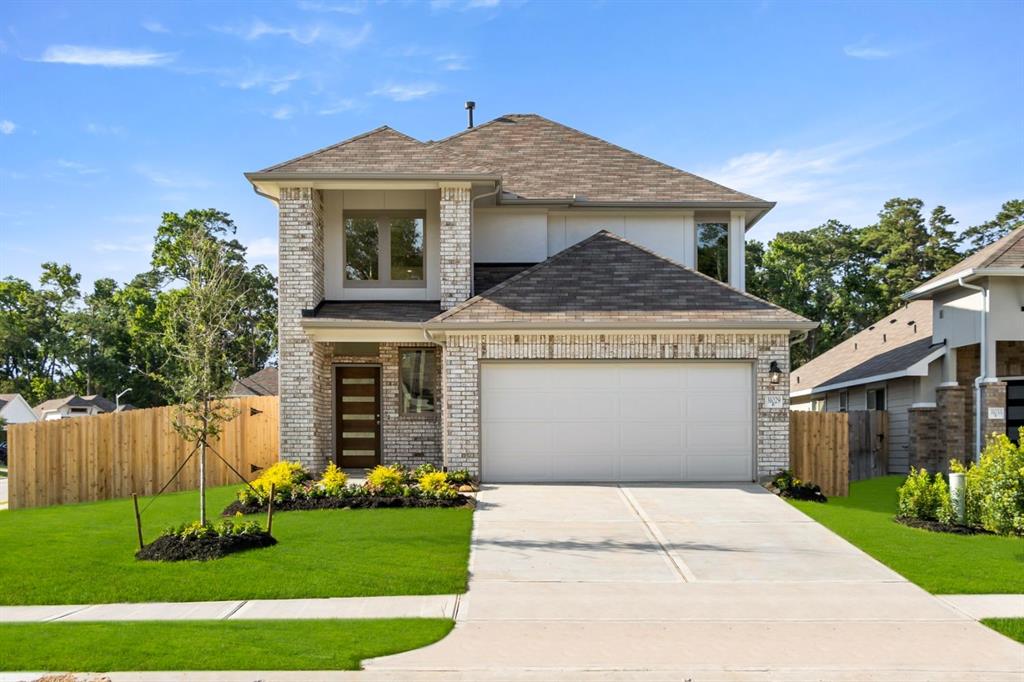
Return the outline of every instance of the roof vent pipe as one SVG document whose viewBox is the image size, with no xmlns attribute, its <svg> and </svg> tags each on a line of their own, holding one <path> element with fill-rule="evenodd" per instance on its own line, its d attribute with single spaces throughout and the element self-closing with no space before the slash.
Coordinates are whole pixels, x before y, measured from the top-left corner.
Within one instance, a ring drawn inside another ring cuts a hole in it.
<svg viewBox="0 0 1024 682">
<path fill-rule="evenodd" d="M 474 101 L 466 101 L 465 104 L 465 108 L 468 113 L 468 129 L 474 127 L 473 114 L 476 104 Z"/>
</svg>

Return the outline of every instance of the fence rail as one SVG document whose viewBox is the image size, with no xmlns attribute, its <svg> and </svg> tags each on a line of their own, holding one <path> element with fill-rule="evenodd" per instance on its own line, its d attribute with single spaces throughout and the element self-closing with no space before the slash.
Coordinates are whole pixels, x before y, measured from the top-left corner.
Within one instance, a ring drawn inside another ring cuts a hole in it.
<svg viewBox="0 0 1024 682">
<path fill-rule="evenodd" d="M 141 495 L 155 494 L 167 481 L 193 448 L 173 430 L 176 407 L 164 407 L 8 426 L 9 466 L 9 507 L 13 509 L 109 499 L 137 493 Z M 278 460 L 279 409 L 277 397 L 251 397 L 228 400 L 240 410 L 238 416 L 226 424 L 223 433 L 210 446 L 246 478 L 254 476 L 251 467 L 266 467 Z M 211 485 L 222 485 L 239 481 L 233 472 L 211 452 L 207 458 L 207 482 Z M 198 457 L 193 457 L 166 491 L 180 491 L 198 488 Z"/>
<path fill-rule="evenodd" d="M 801 411 L 791 411 L 790 416 L 790 462 L 792 470 L 798 478 L 818 484 L 826 496 L 844 496 L 848 495 L 850 464 L 849 441 L 849 422 L 847 413 L 836 413 Z"/>
</svg>

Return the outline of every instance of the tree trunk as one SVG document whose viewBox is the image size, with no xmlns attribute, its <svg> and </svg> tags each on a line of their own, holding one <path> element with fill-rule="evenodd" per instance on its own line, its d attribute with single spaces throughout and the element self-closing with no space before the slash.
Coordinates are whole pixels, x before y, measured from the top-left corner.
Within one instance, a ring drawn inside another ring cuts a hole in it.
<svg viewBox="0 0 1024 682">
<path fill-rule="evenodd" d="M 209 400 L 205 398 L 204 403 L 203 419 L 204 429 L 200 442 L 199 463 L 200 514 L 200 523 L 205 525 L 207 521 L 206 508 L 206 486 L 205 475 L 207 436 L 206 427 L 208 423 L 209 409 Z"/>
</svg>

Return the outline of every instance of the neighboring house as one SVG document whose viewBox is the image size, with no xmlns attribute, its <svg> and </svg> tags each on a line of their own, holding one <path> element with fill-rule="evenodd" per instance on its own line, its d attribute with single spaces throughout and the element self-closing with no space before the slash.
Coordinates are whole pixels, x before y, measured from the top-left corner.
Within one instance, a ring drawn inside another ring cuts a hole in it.
<svg viewBox="0 0 1024 682">
<path fill-rule="evenodd" d="M 228 397 L 273 396 L 278 395 L 278 367 L 266 367 L 246 377 L 234 381 L 228 393 Z"/>
<path fill-rule="evenodd" d="M 133 409 L 133 405 L 127 404 L 117 406 L 111 401 L 99 395 L 89 395 L 85 396 L 71 395 L 66 397 L 44 401 L 33 409 L 38 419 L 44 421 L 95 415 L 117 411 L 124 411 Z"/>
<path fill-rule="evenodd" d="M 0 419 L 3 419 L 6 424 L 15 424 L 35 422 L 38 419 L 31 407 L 20 394 L 14 393 L 10 394 L 0 394 Z"/>
<path fill-rule="evenodd" d="M 909 304 L 791 373 L 790 384 L 793 409 L 887 409 L 890 413 L 890 470 L 903 473 L 909 465 L 945 471 L 950 459 L 971 459 L 980 449 L 985 435 L 1004 432 L 1016 441 L 1024 418 L 1024 228 L 1020 228 L 904 295 Z"/>
<path fill-rule="evenodd" d="M 281 401 L 281 456 L 317 470 L 334 461 L 343 467 L 367 467 L 376 463 L 433 464 L 480 473 L 484 481 L 752 480 L 788 466 L 788 370 L 790 341 L 815 323 L 744 293 L 744 232 L 775 205 L 695 176 L 536 115 L 507 115 L 436 142 L 421 142 L 385 126 L 247 176 L 257 192 L 279 204 L 279 386 Z M 711 263 L 724 283 L 696 271 L 697 263 Z"/>
<path fill-rule="evenodd" d="M 893 473 L 907 472 L 909 459 L 909 414 L 911 406 L 934 399 L 934 391 L 940 380 L 939 360 L 945 352 L 943 346 L 934 342 L 932 332 L 932 305 L 926 301 L 915 301 L 901 308 L 790 373 L 791 409 L 837 412 L 868 410 L 886 410 L 889 414 L 887 439 L 889 471 Z"/>
</svg>

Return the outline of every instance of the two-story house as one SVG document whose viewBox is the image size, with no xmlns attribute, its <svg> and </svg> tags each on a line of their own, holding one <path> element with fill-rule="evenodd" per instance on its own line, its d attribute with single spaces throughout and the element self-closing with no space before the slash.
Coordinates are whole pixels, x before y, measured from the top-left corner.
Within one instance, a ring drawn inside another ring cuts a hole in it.
<svg viewBox="0 0 1024 682">
<path fill-rule="evenodd" d="M 385 126 L 246 176 L 257 191 L 279 206 L 281 457 L 317 470 L 334 461 L 345 468 L 396 462 L 411 466 L 427 462 L 481 474 L 484 481 L 750 481 L 788 464 L 788 372 L 790 340 L 815 324 L 744 292 L 744 233 L 774 206 L 536 115 L 506 115 L 438 141 L 421 142 Z"/>
</svg>

